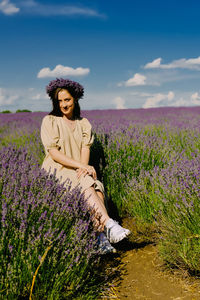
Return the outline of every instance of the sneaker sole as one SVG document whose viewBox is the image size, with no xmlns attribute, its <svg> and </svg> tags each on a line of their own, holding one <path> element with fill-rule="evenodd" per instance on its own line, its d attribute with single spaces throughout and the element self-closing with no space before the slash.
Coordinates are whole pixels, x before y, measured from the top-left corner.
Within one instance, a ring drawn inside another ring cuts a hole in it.
<svg viewBox="0 0 200 300">
<path fill-rule="evenodd" d="M 108 254 L 117 253 L 117 250 L 115 248 L 111 251 L 107 251 L 103 252 L 104 251 L 100 252 L 102 251 L 99 252 L 100 255 L 104 255 Z"/>
</svg>

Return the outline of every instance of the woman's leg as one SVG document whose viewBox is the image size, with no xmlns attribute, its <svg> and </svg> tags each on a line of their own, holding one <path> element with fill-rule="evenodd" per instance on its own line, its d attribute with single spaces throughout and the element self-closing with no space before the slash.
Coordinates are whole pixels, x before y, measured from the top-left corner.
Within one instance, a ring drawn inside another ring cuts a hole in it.
<svg viewBox="0 0 200 300">
<path fill-rule="evenodd" d="M 94 205 L 95 214 L 99 214 L 100 218 L 100 221 L 98 217 L 94 215 L 95 219 L 95 225 L 97 225 L 99 233 L 98 236 L 98 249 L 100 254 L 115 253 L 116 253 L 116 249 L 111 245 L 104 232 L 101 232 L 104 230 L 105 222 L 106 224 L 109 219 L 109 215 L 108 217 L 107 211 L 104 204 L 104 195 L 99 191 L 97 191 L 92 187 L 85 191 L 85 195 L 88 199 L 88 203 L 92 208 Z"/>
<path fill-rule="evenodd" d="M 100 192 L 96 192 L 94 188 L 92 187 L 91 187 L 86 190 L 85 191 L 85 196 L 90 207 L 92 207 L 100 217 L 100 225 L 104 230 L 104 225 L 109 219 L 109 217 L 106 209 L 104 203 L 104 198 L 102 193 Z M 95 220 L 98 222 L 98 216 L 96 216 Z"/>
<path fill-rule="evenodd" d="M 102 192 L 97 190 L 97 192 L 96 190 L 97 195 L 100 199 L 104 205 L 105 206 L 104 196 Z"/>
<path fill-rule="evenodd" d="M 97 193 L 93 187 L 91 187 L 86 190 L 85 191 L 85 195 L 87 199 L 89 206 L 95 210 L 94 216 L 96 225 L 105 231 L 107 237 L 111 243 L 116 243 L 120 241 L 130 234 L 129 230 L 122 227 L 115 221 L 109 217 L 106 209 L 101 196 L 99 197 Z"/>
</svg>

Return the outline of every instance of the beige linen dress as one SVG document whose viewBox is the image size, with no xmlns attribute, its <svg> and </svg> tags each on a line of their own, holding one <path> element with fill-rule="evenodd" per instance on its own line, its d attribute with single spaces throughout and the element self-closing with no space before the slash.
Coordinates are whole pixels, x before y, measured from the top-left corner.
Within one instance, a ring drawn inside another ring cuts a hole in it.
<svg viewBox="0 0 200 300">
<path fill-rule="evenodd" d="M 86 175 L 84 178 L 83 174 L 78 180 L 76 170 L 72 168 L 61 165 L 63 164 L 58 163 L 52 159 L 49 153 L 49 149 L 56 148 L 68 157 L 80 162 L 81 158 L 81 151 L 82 147 L 89 147 L 92 145 L 94 138 L 91 131 L 91 124 L 85 117 L 75 121 L 75 128 L 71 129 L 67 124 L 63 118 L 51 115 L 48 115 L 43 118 L 41 128 L 41 139 L 44 146 L 46 155 L 43 162 L 42 166 L 45 170 L 51 174 L 55 172 L 56 176 L 60 181 L 62 183 L 66 181 L 66 186 L 69 186 L 68 178 L 70 179 L 72 188 L 78 185 L 82 188 L 82 192 L 92 186 L 94 186 L 95 190 L 100 190 L 104 195 L 104 188 L 102 183 L 98 180 L 94 180 L 92 176 Z"/>
</svg>

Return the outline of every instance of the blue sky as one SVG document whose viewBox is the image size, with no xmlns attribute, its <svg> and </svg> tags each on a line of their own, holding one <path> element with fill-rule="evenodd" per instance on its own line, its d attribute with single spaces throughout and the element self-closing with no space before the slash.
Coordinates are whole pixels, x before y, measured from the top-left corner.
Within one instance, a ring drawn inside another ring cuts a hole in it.
<svg viewBox="0 0 200 300">
<path fill-rule="evenodd" d="M 178 0 L 174 1 L 148 0 L 133 1 L 101 0 L 70 1 L 12 0 L 0 0 L 0 35 L 1 39 L 0 54 L 0 111 L 7 109 L 14 111 L 25 108 L 35 111 L 50 111 L 51 103 L 45 93 L 45 87 L 49 81 L 57 77 L 69 78 L 79 82 L 85 87 L 85 96 L 80 103 L 82 109 L 144 108 L 166 106 L 200 106 L 200 20 L 199 16 L 200 2 L 196 0 L 185 1 Z"/>
</svg>

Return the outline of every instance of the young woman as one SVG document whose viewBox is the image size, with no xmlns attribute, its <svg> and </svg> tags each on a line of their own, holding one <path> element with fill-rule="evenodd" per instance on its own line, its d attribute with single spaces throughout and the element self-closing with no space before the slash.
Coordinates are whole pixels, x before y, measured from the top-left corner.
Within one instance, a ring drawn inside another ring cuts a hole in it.
<svg viewBox="0 0 200 300">
<path fill-rule="evenodd" d="M 100 221 L 101 232 L 98 237 L 100 249 L 102 253 L 115 252 L 115 248 L 109 243 L 116 243 L 120 241 L 130 234 L 129 230 L 122 227 L 115 221 L 109 217 L 104 204 L 105 197 L 103 184 L 97 178 L 96 172 L 93 166 L 89 165 L 90 147 L 93 142 L 93 137 L 90 122 L 85 118 L 80 118 L 80 112 L 79 99 L 83 97 L 84 91 L 83 87 L 78 83 L 67 79 L 59 78 L 52 80 L 46 88 L 47 93 L 52 100 L 53 110 L 43 119 L 41 127 L 41 137 L 45 150 L 46 155 L 42 167 L 48 172 L 55 173 L 57 178 L 62 182 L 69 178 L 72 187 L 79 185 L 84 193 L 90 208 L 94 208 L 95 213 L 94 218 L 97 224 Z"/>
</svg>

